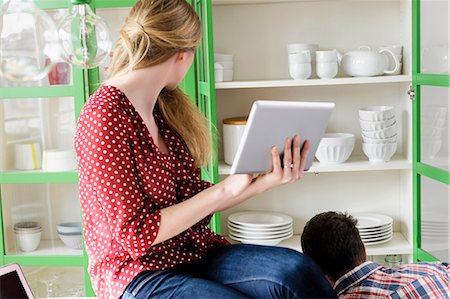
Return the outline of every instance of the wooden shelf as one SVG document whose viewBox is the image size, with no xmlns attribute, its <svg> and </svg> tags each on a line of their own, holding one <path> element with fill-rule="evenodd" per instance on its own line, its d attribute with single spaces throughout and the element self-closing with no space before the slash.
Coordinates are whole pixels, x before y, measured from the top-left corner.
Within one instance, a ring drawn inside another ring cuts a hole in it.
<svg viewBox="0 0 450 299">
<path fill-rule="evenodd" d="M 412 80 L 411 76 L 407 75 L 399 75 L 397 76 L 388 76 L 366 77 L 347 77 L 328 79 L 318 79 L 296 80 L 289 79 L 283 80 L 271 80 L 249 81 L 240 81 L 218 82 L 216 84 L 216 89 L 236 89 L 259 88 L 289 87 L 314 86 L 330 86 L 339 85 L 362 84 L 371 84 L 394 83 L 402 83 L 411 82 Z"/>
<path fill-rule="evenodd" d="M 379 255 L 402 254 L 409 255 L 413 254 L 412 246 L 407 240 L 402 233 L 398 232 L 394 232 L 393 239 L 388 242 L 382 244 L 366 246 L 367 255 L 371 256 Z M 301 252 L 302 250 L 301 248 L 300 235 L 294 235 L 294 236 L 278 244 L 277 246 L 284 247 L 296 250 Z M 237 243 L 237 242 L 227 237 L 227 239 L 232 243 Z"/>
<path fill-rule="evenodd" d="M 339 164 L 334 164 L 325 165 L 318 162 L 314 162 L 310 170 L 305 173 L 314 173 L 337 172 L 366 171 L 396 170 L 411 169 L 412 163 L 404 157 L 400 155 L 395 155 L 389 162 L 383 163 L 373 163 L 369 162 L 367 156 L 354 156 L 349 158 L 345 163 Z M 219 165 L 219 175 L 229 175 L 230 173 L 231 166 L 221 162 Z"/>
</svg>

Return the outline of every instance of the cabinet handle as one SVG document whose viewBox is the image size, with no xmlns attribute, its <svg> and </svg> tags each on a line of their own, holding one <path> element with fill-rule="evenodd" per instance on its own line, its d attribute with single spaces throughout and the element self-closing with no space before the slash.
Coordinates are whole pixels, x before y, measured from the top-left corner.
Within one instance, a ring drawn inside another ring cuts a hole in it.
<svg viewBox="0 0 450 299">
<path fill-rule="evenodd" d="M 409 94 L 410 100 L 415 100 L 416 95 L 414 87 L 413 88 L 412 84 L 407 92 L 408 96 Z"/>
</svg>

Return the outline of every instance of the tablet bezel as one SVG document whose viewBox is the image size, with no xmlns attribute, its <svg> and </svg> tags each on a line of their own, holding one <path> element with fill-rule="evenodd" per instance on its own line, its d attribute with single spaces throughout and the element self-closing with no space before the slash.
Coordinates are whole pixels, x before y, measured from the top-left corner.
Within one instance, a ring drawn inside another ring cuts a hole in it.
<svg viewBox="0 0 450 299">
<path fill-rule="evenodd" d="M 277 101 L 270 100 L 258 100 L 253 103 L 244 132 L 231 167 L 230 174 L 249 173 L 262 173 L 270 171 L 272 164 L 270 154 L 270 147 L 276 146 L 281 155 L 284 151 L 284 142 L 286 138 L 291 137 L 297 132 L 300 136 L 302 144 L 305 140 L 298 128 L 292 127 L 293 126 L 286 117 L 297 123 L 302 122 L 315 125 L 302 127 L 303 135 L 309 136 L 311 142 L 311 146 L 305 167 L 305 172 L 311 167 L 313 160 L 321 139 L 325 131 L 335 104 L 330 102 Z M 248 150 L 254 145 L 247 145 L 247 143 L 254 141 L 256 135 L 260 137 L 274 130 L 278 130 L 276 133 L 277 137 L 269 138 L 265 139 L 256 137 L 262 143 L 260 147 L 265 150 L 264 152 Z M 278 126 L 270 125 L 279 118 Z M 286 136 L 284 132 L 290 132 L 292 136 Z M 304 118 L 298 121 L 293 118 Z M 264 165 L 260 165 L 262 160 L 264 160 Z M 274 141 L 269 139 L 277 139 Z M 263 157 L 260 155 L 267 155 Z"/>
<path fill-rule="evenodd" d="M 35 298 L 26 279 L 20 266 L 16 263 L 13 263 L 0 267 L 0 276 L 2 276 L 12 272 L 16 272 L 18 275 L 20 282 L 24 289 L 28 298 L 29 299 L 35 299 Z"/>
</svg>

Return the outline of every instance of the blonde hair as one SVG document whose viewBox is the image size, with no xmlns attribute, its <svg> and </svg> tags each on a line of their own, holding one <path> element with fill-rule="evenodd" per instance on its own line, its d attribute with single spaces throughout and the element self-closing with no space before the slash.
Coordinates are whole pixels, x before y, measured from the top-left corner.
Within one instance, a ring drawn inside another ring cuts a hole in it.
<svg viewBox="0 0 450 299">
<path fill-rule="evenodd" d="M 122 75 L 131 71 L 159 64 L 167 60 L 178 52 L 194 51 L 201 40 L 201 23 L 193 8 L 184 0 L 140 0 L 132 8 L 121 29 L 119 38 L 114 48 L 111 64 L 111 76 Z M 203 166 L 211 159 L 212 142 L 211 133 L 209 129 L 208 121 L 199 111 L 186 94 L 182 92 L 179 87 L 174 90 L 163 90 L 158 97 L 157 106 L 168 124 L 180 137 L 185 143 L 189 151 L 196 161 L 196 166 Z"/>
</svg>

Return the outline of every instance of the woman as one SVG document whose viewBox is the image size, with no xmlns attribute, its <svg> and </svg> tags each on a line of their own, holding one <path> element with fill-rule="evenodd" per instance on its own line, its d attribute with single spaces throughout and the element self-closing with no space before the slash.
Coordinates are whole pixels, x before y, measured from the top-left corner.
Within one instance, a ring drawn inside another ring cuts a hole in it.
<svg viewBox="0 0 450 299">
<path fill-rule="evenodd" d="M 273 171 L 254 179 L 249 175 L 233 175 L 214 186 L 200 179 L 199 166 L 204 165 L 211 155 L 211 140 L 206 121 L 178 87 L 193 60 L 195 50 L 201 39 L 201 27 L 198 17 L 185 0 L 141 0 L 133 7 L 122 28 L 112 57 L 111 78 L 89 99 L 80 116 L 75 140 L 80 176 L 80 190 L 86 247 L 89 258 L 89 271 L 95 291 L 100 298 L 146 298 L 150 297 L 197 298 L 296 297 L 331 297 L 333 292 L 317 266 L 308 258 L 292 250 L 274 247 L 243 245 L 231 245 L 222 237 L 214 233 L 207 227 L 212 214 L 236 205 L 253 196 L 273 187 L 296 181 L 301 177 L 309 147 L 307 142 L 300 154 L 299 136 L 286 140 L 283 168 L 276 148 L 272 148 Z"/>
</svg>

